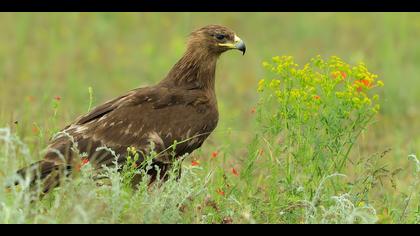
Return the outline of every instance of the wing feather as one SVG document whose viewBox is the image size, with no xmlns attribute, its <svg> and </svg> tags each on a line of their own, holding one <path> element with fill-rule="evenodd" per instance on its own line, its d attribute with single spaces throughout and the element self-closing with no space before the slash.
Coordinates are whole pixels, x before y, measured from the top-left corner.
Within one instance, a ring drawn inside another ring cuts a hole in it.
<svg viewBox="0 0 420 236">
<path fill-rule="evenodd" d="M 217 109 L 204 109 L 203 107 L 212 107 L 205 95 L 194 91 L 181 91 L 165 88 L 149 88 L 134 90 L 125 95 L 97 107 L 86 115 L 81 117 L 63 131 L 73 137 L 79 151 L 88 155 L 90 160 L 95 160 L 99 163 L 111 163 L 113 156 L 107 151 L 97 151 L 97 148 L 105 146 L 111 148 L 124 159 L 128 147 L 133 146 L 143 153 L 148 153 L 153 146 L 156 152 L 164 152 L 157 158 L 162 162 L 169 162 L 170 157 L 165 151 L 176 141 L 181 143 L 176 146 L 175 152 L 177 156 L 192 152 L 202 144 L 216 126 L 218 117 Z M 72 160 L 73 156 L 70 151 L 72 144 L 67 136 L 59 136 L 52 141 L 49 149 L 58 150 Z M 56 155 L 51 153 L 48 158 L 57 159 Z"/>
<path fill-rule="evenodd" d="M 88 123 L 101 117 L 119 107 L 123 106 L 130 98 L 130 97 L 139 92 L 139 89 L 135 90 L 133 90 L 126 94 L 116 98 L 94 108 L 92 111 L 85 115 L 78 118 L 74 123 L 78 125 L 82 125 L 83 124 Z"/>
</svg>

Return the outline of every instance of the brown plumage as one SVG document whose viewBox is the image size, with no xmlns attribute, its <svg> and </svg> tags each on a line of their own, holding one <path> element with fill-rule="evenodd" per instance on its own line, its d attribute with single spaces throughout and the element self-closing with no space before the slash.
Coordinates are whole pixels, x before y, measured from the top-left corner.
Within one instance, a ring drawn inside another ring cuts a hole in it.
<svg viewBox="0 0 420 236">
<path fill-rule="evenodd" d="M 154 163 L 162 169 L 162 177 L 171 166 L 173 157 L 177 158 L 193 151 L 201 146 L 206 139 L 215 128 L 218 122 L 218 112 L 215 91 L 215 72 L 217 59 L 224 52 L 230 49 L 237 49 L 245 53 L 245 45 L 231 30 L 225 27 L 216 25 L 210 25 L 192 32 L 188 40 L 186 52 L 161 82 L 153 86 L 135 89 L 124 95 L 98 106 L 66 127 L 55 137 L 50 142 L 44 159 L 18 171 L 19 175 L 23 177 L 31 175 L 32 180 L 43 179 L 43 191 L 46 192 L 57 186 L 64 170 L 71 173 L 76 163 L 80 162 L 80 156 L 71 148 L 76 146 L 80 153 L 86 153 L 90 162 L 94 167 L 99 168 L 103 165 L 111 165 L 115 158 L 109 151 L 96 149 L 104 146 L 109 148 L 119 155 L 119 162 L 123 163 L 126 158 L 128 147 L 134 147 L 139 151 L 142 162 L 145 154 L 149 153 L 153 145 L 155 151 L 160 154 L 154 159 Z M 185 141 L 176 145 L 175 156 L 165 151 L 175 142 Z M 150 171 L 153 180 L 157 178 L 155 171 Z"/>
</svg>

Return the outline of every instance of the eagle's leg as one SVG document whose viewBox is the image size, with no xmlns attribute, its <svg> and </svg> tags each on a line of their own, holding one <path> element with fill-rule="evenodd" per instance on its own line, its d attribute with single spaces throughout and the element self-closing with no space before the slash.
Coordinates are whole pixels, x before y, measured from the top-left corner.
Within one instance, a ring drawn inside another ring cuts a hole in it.
<svg viewBox="0 0 420 236">
<path fill-rule="evenodd" d="M 156 162 L 154 163 L 153 164 L 153 168 L 148 171 L 148 173 L 151 177 L 149 184 L 149 185 L 156 181 L 157 180 L 159 180 L 163 182 L 167 181 L 169 177 L 168 172 L 169 171 L 171 170 L 173 164 L 160 162 Z"/>
<path fill-rule="evenodd" d="M 175 179 L 179 180 L 181 178 L 182 170 L 182 165 L 180 164 L 179 168 L 177 170 L 178 174 L 177 172 L 177 178 Z"/>
</svg>

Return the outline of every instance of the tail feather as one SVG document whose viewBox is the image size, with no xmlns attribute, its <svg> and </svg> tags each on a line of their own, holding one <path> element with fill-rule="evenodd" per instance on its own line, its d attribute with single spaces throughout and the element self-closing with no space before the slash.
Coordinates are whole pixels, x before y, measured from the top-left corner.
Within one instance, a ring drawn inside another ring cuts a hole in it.
<svg viewBox="0 0 420 236">
<path fill-rule="evenodd" d="M 41 181 L 42 192 L 46 193 L 53 188 L 58 186 L 60 183 L 61 177 L 68 176 L 71 169 L 71 167 L 67 165 L 63 164 L 58 164 L 54 162 L 42 160 L 34 163 L 27 167 L 25 167 L 17 171 L 17 175 L 24 180 L 29 180 L 30 187 L 34 187 L 37 181 Z M 21 180 L 16 180 L 14 184 L 19 185 Z"/>
</svg>

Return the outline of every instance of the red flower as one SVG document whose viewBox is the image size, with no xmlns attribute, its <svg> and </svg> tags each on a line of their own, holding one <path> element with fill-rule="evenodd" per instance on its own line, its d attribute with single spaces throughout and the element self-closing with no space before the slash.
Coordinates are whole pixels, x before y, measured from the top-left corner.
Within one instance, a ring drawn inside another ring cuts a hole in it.
<svg viewBox="0 0 420 236">
<path fill-rule="evenodd" d="M 343 81 L 347 76 L 347 75 L 344 71 L 340 71 L 337 73 L 338 72 L 333 72 L 332 75 L 335 80 L 338 76 L 339 75 L 341 75 Z"/>
<path fill-rule="evenodd" d="M 32 128 L 32 132 L 35 134 L 38 134 L 39 132 L 39 128 L 37 126 L 33 126 Z"/>
<path fill-rule="evenodd" d="M 35 97 L 33 96 L 28 96 L 27 99 L 29 102 L 34 102 L 35 101 Z"/>
<path fill-rule="evenodd" d="M 225 192 L 221 189 L 220 188 L 216 190 L 217 194 L 221 195 L 222 196 L 226 195 L 225 194 Z"/>
<path fill-rule="evenodd" d="M 216 158 L 218 155 L 218 151 L 213 151 L 215 152 L 212 152 L 211 156 L 212 158 Z"/>
<path fill-rule="evenodd" d="M 364 79 L 360 81 L 367 87 L 370 87 L 371 85 L 371 83 L 367 80 Z"/>
<path fill-rule="evenodd" d="M 252 115 L 253 114 L 256 112 L 256 108 L 254 107 L 252 107 L 250 111 Z"/>
<path fill-rule="evenodd" d="M 89 161 L 86 157 L 85 159 L 82 159 L 81 165 L 83 166 L 89 163 Z"/>
<path fill-rule="evenodd" d="M 192 161 L 191 164 L 193 166 L 198 166 L 201 164 L 197 161 Z"/>
<path fill-rule="evenodd" d="M 61 96 L 56 96 L 53 98 L 57 101 L 60 101 L 61 100 Z"/>
<path fill-rule="evenodd" d="M 86 158 L 85 158 L 80 161 L 82 162 L 76 165 L 76 170 L 79 171 L 80 171 L 83 166 L 89 163 L 89 160 Z"/>
<path fill-rule="evenodd" d="M 231 171 L 233 175 L 238 176 L 239 176 L 239 175 L 236 169 L 234 168 L 232 168 Z"/>
<path fill-rule="evenodd" d="M 358 80 L 358 82 L 363 84 L 364 85 L 369 88 L 370 86 L 371 88 L 371 84 L 368 80 L 364 79 L 361 79 L 363 80 Z M 361 92 L 363 88 L 362 86 L 359 86 L 357 89 L 358 92 Z"/>
<path fill-rule="evenodd" d="M 319 100 L 320 98 L 320 96 L 319 95 L 315 95 L 314 98 L 315 100 Z"/>
<path fill-rule="evenodd" d="M 340 71 L 341 74 L 344 80 L 347 76 L 346 73 L 342 71 Z"/>
</svg>

